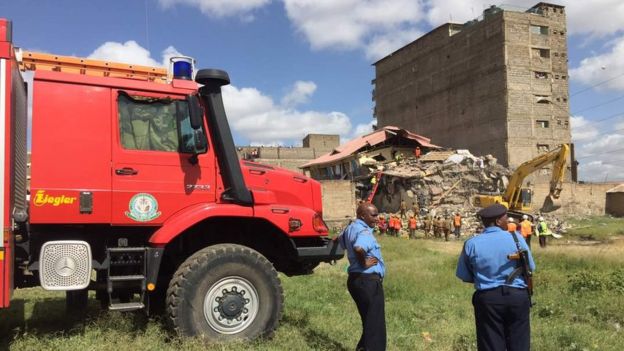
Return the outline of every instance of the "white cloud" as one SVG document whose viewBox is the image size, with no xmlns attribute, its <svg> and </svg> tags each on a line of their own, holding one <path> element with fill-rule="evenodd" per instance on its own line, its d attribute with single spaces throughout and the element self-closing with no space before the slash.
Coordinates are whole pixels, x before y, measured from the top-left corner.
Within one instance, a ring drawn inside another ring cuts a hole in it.
<svg viewBox="0 0 624 351">
<path fill-rule="evenodd" d="M 621 132 L 604 135 L 589 142 L 583 144 L 575 145 L 576 157 L 579 162 L 579 179 L 589 181 L 597 181 L 624 180 L 624 133 Z"/>
<path fill-rule="evenodd" d="M 586 58 L 581 61 L 579 66 L 570 70 L 570 78 L 583 84 L 590 86 L 606 81 L 608 82 L 596 87 L 599 89 L 607 89 L 624 90 L 624 55 L 624 35 L 612 40 L 610 50 L 611 51 Z"/>
<path fill-rule="evenodd" d="M 131 40 L 124 43 L 112 42 L 106 42 L 92 52 L 87 58 L 134 64 L 149 66 L 167 66 L 169 58 L 173 56 L 181 56 L 181 54 L 172 46 L 167 47 L 162 53 L 162 62 L 159 62 L 152 58 L 150 52 L 146 49 L 142 47 L 134 40 Z"/>
<path fill-rule="evenodd" d="M 624 3 L 620 0 L 596 0 L 588 1 L 568 0 L 566 1 L 559 1 L 562 5 L 566 6 L 566 13 L 568 21 L 568 32 L 571 34 L 589 34 L 593 36 L 603 36 L 617 33 L 623 30 L 622 24 L 624 21 Z"/>
<path fill-rule="evenodd" d="M 364 49 L 370 59 L 377 59 L 388 54 L 417 37 L 411 37 L 407 38 L 400 34 L 407 31 L 415 32 L 415 26 L 423 17 L 424 13 L 419 1 L 409 0 L 369 0 L 365 1 L 355 0 L 283 0 L 287 15 L 299 33 L 303 35 L 310 44 L 312 48 L 317 50 L 326 49 L 343 50 Z M 389 51 L 385 52 L 380 56 L 379 52 L 370 46 L 379 45 L 379 38 L 390 38 L 398 33 L 401 40 L 386 41 Z"/>
<path fill-rule="evenodd" d="M 272 98 L 263 94 L 255 88 L 239 88 L 230 85 L 223 87 L 223 97 L 224 103 L 232 129 L 250 141 L 251 145 L 290 145 L 299 144 L 305 135 L 310 133 L 333 134 L 339 134 L 345 138 L 351 130 L 351 123 L 349 117 L 343 113 L 337 112 L 302 111 L 286 106 L 274 103 Z M 298 90 L 295 84 L 294 91 Z M 286 95 L 292 95 L 292 92 Z"/>
<path fill-rule="evenodd" d="M 296 81 L 293 90 L 286 95 L 282 98 L 281 102 L 283 106 L 293 107 L 300 104 L 308 102 L 311 95 L 313 95 L 317 88 L 316 83 L 309 81 Z"/>
<path fill-rule="evenodd" d="M 572 138 L 575 143 L 582 142 L 593 139 L 598 136 L 599 132 L 597 128 L 589 121 L 582 116 L 571 116 L 570 119 L 571 126 Z"/>
<path fill-rule="evenodd" d="M 352 134 L 350 135 L 348 139 L 350 140 L 354 138 L 368 134 L 372 132 L 373 132 L 373 127 L 376 123 L 376 121 L 370 121 L 370 122 L 362 124 L 358 124 L 354 129 Z"/>
<path fill-rule="evenodd" d="M 198 8 L 202 13 L 208 16 L 222 17 L 235 16 L 239 16 L 246 21 L 253 20 L 252 12 L 269 4 L 272 0 L 158 0 L 161 6 L 166 9 L 179 5 L 184 5 Z"/>
</svg>

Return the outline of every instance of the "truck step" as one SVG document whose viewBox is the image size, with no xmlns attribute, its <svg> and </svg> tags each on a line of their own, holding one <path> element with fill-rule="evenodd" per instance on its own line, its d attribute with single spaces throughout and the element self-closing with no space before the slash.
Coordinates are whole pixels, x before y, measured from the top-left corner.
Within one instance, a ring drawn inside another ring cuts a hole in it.
<svg viewBox="0 0 624 351">
<path fill-rule="evenodd" d="M 121 276 L 109 276 L 109 280 L 112 281 L 134 281 L 146 279 L 144 275 L 123 275 Z"/>
<path fill-rule="evenodd" d="M 123 312 L 137 310 L 143 309 L 145 307 L 143 303 L 141 302 L 130 302 L 126 303 L 111 303 L 109 307 L 109 310 L 114 311 L 121 311 Z"/>
<path fill-rule="evenodd" d="M 147 249 L 144 247 L 110 247 L 106 249 L 112 253 L 119 253 L 138 252 L 143 252 Z"/>
</svg>

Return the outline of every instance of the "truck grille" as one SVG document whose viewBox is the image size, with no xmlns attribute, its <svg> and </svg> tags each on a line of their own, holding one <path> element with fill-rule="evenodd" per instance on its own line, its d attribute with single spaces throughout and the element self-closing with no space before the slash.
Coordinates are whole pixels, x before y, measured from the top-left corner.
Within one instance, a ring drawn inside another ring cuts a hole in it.
<svg viewBox="0 0 624 351">
<path fill-rule="evenodd" d="M 50 241 L 43 244 L 41 250 L 39 264 L 39 273 L 41 286 L 47 290 L 77 290 L 86 288 L 89 285 L 91 273 L 91 250 L 89 244 L 83 241 Z"/>
</svg>

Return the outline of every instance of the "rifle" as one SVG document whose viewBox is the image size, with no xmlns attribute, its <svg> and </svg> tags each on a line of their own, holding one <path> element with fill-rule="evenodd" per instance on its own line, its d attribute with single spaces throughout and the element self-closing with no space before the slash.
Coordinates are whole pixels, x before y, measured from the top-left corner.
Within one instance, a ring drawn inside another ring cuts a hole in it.
<svg viewBox="0 0 624 351">
<path fill-rule="evenodd" d="M 532 298 L 533 292 L 533 285 L 532 270 L 530 269 L 528 257 L 528 251 L 521 248 L 519 242 L 517 238 L 517 234 L 515 233 L 511 233 L 515 243 L 518 251 L 514 254 L 508 255 L 508 259 L 513 260 L 518 260 L 518 267 L 514 269 L 507 279 L 505 284 L 511 284 L 516 277 L 521 273 L 527 285 L 527 291 L 529 299 L 530 306 L 533 306 Z"/>
</svg>

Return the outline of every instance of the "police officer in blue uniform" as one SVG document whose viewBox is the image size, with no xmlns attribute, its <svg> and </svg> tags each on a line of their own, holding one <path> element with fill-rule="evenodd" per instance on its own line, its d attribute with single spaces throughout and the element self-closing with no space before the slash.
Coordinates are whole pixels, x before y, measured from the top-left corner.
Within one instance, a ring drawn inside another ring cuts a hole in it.
<svg viewBox="0 0 624 351">
<path fill-rule="evenodd" d="M 457 265 L 456 276 L 465 282 L 473 283 L 476 290 L 472 299 L 476 322 L 478 350 L 483 351 L 493 350 L 525 351 L 530 349 L 530 308 L 531 304 L 526 282 L 521 275 L 513 277 L 512 272 L 517 268 L 518 262 L 509 258 L 509 255 L 513 255 L 519 251 L 514 239 L 507 229 L 507 209 L 503 205 L 495 204 L 479 211 L 479 215 L 484 225 L 484 230 L 481 234 L 466 241 Z M 528 262 L 531 271 L 535 269 L 535 265 L 529 249 L 523 237 L 518 235 L 518 244 L 523 250 L 527 250 Z"/>
<path fill-rule="evenodd" d="M 355 350 L 378 351 L 386 351 L 386 332 L 384 303 L 383 280 L 385 269 L 380 247 L 373 233 L 373 229 L 378 221 L 378 209 L 370 203 L 361 203 L 356 210 L 357 219 L 348 226 L 339 238 L 341 246 L 346 250 L 349 262 L 347 287 L 356 305 L 361 318 L 363 331 L 360 339 Z"/>
</svg>

